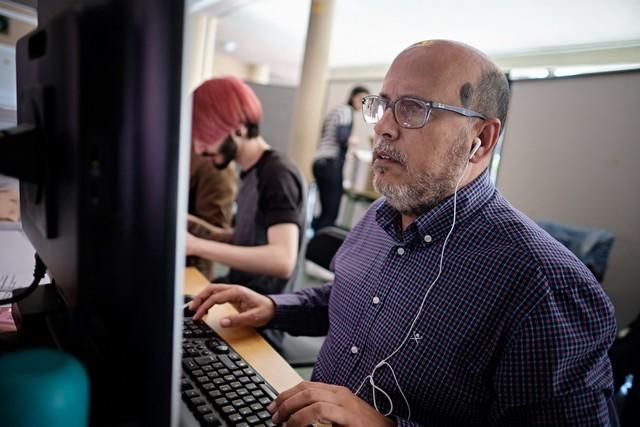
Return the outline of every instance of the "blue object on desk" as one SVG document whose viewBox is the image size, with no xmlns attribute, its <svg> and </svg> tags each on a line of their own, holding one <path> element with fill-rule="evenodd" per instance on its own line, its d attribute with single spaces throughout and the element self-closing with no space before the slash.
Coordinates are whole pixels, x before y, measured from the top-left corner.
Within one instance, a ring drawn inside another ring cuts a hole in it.
<svg viewBox="0 0 640 427">
<path fill-rule="evenodd" d="M 15 352 L 0 357 L 0 425 L 18 427 L 34 427 L 39 426 L 60 427 L 86 427 L 88 423 L 89 401 L 89 381 L 85 369 L 73 356 L 59 351 L 42 348 Z"/>
</svg>

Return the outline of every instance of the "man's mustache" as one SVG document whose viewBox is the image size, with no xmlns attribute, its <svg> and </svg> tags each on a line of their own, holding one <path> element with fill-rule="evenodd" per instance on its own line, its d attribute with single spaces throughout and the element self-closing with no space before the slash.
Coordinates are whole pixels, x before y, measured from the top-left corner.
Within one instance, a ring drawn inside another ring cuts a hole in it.
<svg viewBox="0 0 640 427">
<path fill-rule="evenodd" d="M 392 143 L 385 139 L 379 139 L 374 146 L 374 157 L 377 158 L 384 157 L 396 162 L 402 165 L 402 166 L 406 166 L 407 160 L 407 156 L 396 148 Z"/>
</svg>

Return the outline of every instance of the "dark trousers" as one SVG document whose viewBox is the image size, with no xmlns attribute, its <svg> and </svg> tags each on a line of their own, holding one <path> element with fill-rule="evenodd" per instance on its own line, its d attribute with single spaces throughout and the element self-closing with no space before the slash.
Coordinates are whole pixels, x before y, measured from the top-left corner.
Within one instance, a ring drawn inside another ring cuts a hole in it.
<svg viewBox="0 0 640 427">
<path fill-rule="evenodd" d="M 343 189 L 343 175 L 342 171 L 343 167 L 343 162 L 337 159 L 327 158 L 316 160 L 313 165 L 313 174 L 315 178 L 318 190 L 321 207 L 321 212 L 320 216 L 314 218 L 312 222 L 312 228 L 316 231 L 325 227 L 334 225 L 338 215 Z"/>
</svg>

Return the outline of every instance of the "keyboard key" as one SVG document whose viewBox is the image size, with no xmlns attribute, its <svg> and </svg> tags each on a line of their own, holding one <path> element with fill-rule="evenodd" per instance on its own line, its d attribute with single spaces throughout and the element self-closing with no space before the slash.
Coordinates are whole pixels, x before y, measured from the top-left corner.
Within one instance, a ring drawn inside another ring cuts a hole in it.
<svg viewBox="0 0 640 427">
<path fill-rule="evenodd" d="M 247 419 L 246 419 L 249 423 L 254 424 L 258 423 L 260 421 L 258 417 L 254 415 L 250 415 L 252 416 L 247 417 Z"/>
<path fill-rule="evenodd" d="M 262 410 L 256 414 L 261 420 L 271 419 L 271 415 L 268 411 L 264 410 Z"/>
<path fill-rule="evenodd" d="M 211 349 L 217 354 L 227 354 L 229 351 L 229 347 L 225 345 L 218 345 Z"/>
<path fill-rule="evenodd" d="M 212 411 L 210 407 L 208 405 L 205 404 L 198 406 L 196 409 L 198 413 L 203 414 L 211 413 Z"/>
<path fill-rule="evenodd" d="M 194 361 L 193 359 L 189 358 L 183 358 L 182 363 L 183 363 L 183 367 L 189 372 L 190 372 L 197 369 L 199 367 L 198 366 Z"/>
<path fill-rule="evenodd" d="M 224 406 L 220 409 L 223 414 L 227 414 L 228 415 L 236 412 L 234 407 L 230 405 L 226 405 L 228 406 Z"/>
<path fill-rule="evenodd" d="M 210 398 L 215 399 L 221 397 L 222 397 L 222 392 L 218 390 L 213 390 L 209 392 L 208 395 Z"/>
<path fill-rule="evenodd" d="M 227 369 L 232 370 L 238 369 L 238 366 L 233 362 L 225 355 L 219 355 L 218 357 L 219 361 L 223 363 Z"/>
<path fill-rule="evenodd" d="M 262 405 L 267 406 L 270 404 L 273 399 L 271 399 L 268 397 L 262 397 L 258 399 L 258 403 L 259 401 Z"/>
<path fill-rule="evenodd" d="M 234 423 L 239 422 L 243 420 L 243 418 L 240 414 L 236 413 L 235 413 L 228 416 L 229 421 Z"/>
<path fill-rule="evenodd" d="M 214 401 L 217 406 L 221 406 L 226 405 L 230 402 L 224 397 L 221 397 L 214 400 Z"/>
<path fill-rule="evenodd" d="M 264 383 L 262 383 L 261 385 L 260 383 L 260 388 L 273 400 L 277 397 L 275 393 Z"/>
<path fill-rule="evenodd" d="M 204 415 L 203 420 L 203 422 L 206 426 L 211 427 L 218 427 L 222 425 L 215 415 L 211 413 Z"/>
<path fill-rule="evenodd" d="M 200 356 L 202 357 L 195 358 L 194 361 L 199 365 L 206 365 L 215 362 L 215 360 L 214 356 Z"/>
<path fill-rule="evenodd" d="M 197 407 L 206 403 L 205 399 L 201 396 L 196 396 L 198 397 L 192 397 L 190 401 L 192 406 Z"/>
<path fill-rule="evenodd" d="M 253 411 L 257 412 L 263 410 L 263 406 L 259 403 L 258 402 L 251 404 L 250 407 Z"/>
<path fill-rule="evenodd" d="M 193 397 L 196 397 L 200 395 L 200 394 L 197 390 L 193 389 L 192 389 L 184 392 L 183 395 L 184 396 L 189 399 Z"/>
</svg>

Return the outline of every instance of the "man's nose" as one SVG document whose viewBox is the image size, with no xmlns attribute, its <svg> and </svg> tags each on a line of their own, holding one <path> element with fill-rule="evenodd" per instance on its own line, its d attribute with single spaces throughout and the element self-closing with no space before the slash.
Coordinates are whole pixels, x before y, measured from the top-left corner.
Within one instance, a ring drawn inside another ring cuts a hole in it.
<svg viewBox="0 0 640 427">
<path fill-rule="evenodd" d="M 374 132 L 378 135 L 382 136 L 388 139 L 394 139 L 398 133 L 397 124 L 394 117 L 393 109 L 391 105 L 387 105 L 381 118 L 374 126 Z"/>
</svg>

